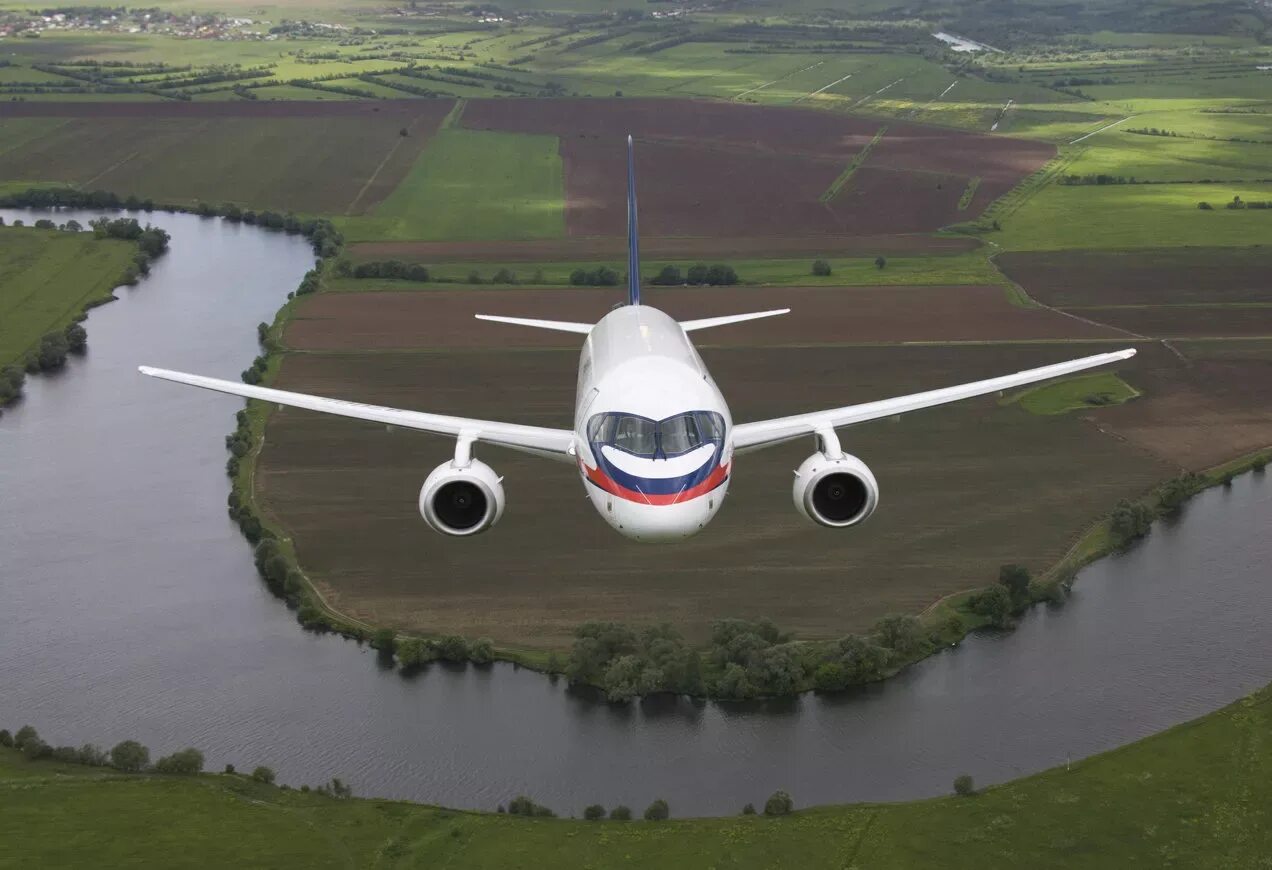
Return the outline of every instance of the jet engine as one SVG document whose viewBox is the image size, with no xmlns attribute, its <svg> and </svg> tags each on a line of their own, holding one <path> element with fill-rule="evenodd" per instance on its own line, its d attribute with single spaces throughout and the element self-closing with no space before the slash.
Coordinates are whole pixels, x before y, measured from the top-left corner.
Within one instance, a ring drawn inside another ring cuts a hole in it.
<svg viewBox="0 0 1272 870">
<path fill-rule="evenodd" d="M 453 536 L 464 536 L 476 534 L 491 528 L 500 519 L 505 507 L 505 498 L 501 480 L 489 466 L 473 457 L 463 466 L 450 461 L 439 465 L 427 478 L 420 492 L 419 507 L 421 514 L 429 526 L 436 531 Z"/>
<path fill-rule="evenodd" d="M 818 452 L 806 459 L 796 471 L 793 489 L 793 498 L 798 511 L 806 518 L 821 525 L 834 528 L 846 528 L 863 522 L 875 511 L 879 500 L 879 489 L 876 479 L 864 462 L 849 454 L 842 454 L 837 458 L 829 458 L 826 453 Z"/>
</svg>

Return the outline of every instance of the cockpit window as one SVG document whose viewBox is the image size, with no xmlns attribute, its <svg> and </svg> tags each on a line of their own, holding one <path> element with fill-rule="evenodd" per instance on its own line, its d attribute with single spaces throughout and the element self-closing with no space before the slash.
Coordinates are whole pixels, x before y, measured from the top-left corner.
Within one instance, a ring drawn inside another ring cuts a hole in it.
<svg viewBox="0 0 1272 870">
<path fill-rule="evenodd" d="M 628 415 L 618 417 L 613 438 L 613 445 L 627 452 L 640 456 L 653 456 L 656 451 L 656 423 L 647 419 Z"/>
<path fill-rule="evenodd" d="M 604 413 L 593 416 L 588 425 L 589 442 L 599 446 L 610 446 L 643 458 L 661 458 L 683 454 L 708 443 L 721 442 L 724 436 L 723 418 L 716 412 L 694 411 L 657 421 L 629 414 L 617 413 Z"/>
<path fill-rule="evenodd" d="M 661 421 L 658 426 L 662 451 L 669 456 L 686 452 L 703 444 L 693 414 L 686 414 Z"/>
</svg>

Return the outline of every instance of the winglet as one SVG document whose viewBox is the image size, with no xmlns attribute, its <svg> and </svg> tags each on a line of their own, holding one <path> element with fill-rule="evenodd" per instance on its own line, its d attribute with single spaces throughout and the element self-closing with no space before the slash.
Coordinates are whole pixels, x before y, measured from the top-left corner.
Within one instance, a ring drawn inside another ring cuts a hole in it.
<svg viewBox="0 0 1272 870">
<path fill-rule="evenodd" d="M 640 286 L 637 205 L 634 170 L 634 146 L 632 137 L 629 133 L 627 140 L 628 160 L 627 174 L 628 180 L 627 202 L 628 206 L 628 277 L 629 305 L 640 305 Z"/>
</svg>

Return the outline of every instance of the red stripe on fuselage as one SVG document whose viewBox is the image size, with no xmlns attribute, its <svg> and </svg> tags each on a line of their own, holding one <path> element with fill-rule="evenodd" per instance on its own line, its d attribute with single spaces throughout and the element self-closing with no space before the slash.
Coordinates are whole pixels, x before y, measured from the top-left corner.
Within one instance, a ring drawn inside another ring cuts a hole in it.
<svg viewBox="0 0 1272 870">
<path fill-rule="evenodd" d="M 695 486 L 677 493 L 667 494 L 647 494 L 621 486 L 598 468 L 590 468 L 580 459 L 579 463 L 589 481 L 608 493 L 632 502 L 657 506 L 664 506 L 683 503 L 706 494 L 718 487 L 728 478 L 729 468 L 725 465 L 719 465 L 702 482 Z"/>
</svg>

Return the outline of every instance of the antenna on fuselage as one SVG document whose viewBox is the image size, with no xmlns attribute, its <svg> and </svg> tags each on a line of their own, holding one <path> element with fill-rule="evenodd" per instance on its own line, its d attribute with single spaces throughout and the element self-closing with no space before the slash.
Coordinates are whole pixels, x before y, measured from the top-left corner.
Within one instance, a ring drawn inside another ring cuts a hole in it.
<svg viewBox="0 0 1272 870">
<path fill-rule="evenodd" d="M 629 134 L 627 139 L 628 161 L 627 171 L 628 183 L 627 201 L 628 211 L 628 277 L 629 305 L 635 306 L 640 304 L 639 246 L 638 237 L 637 203 L 635 186 L 634 163 L 634 148 L 632 136 Z"/>
</svg>

